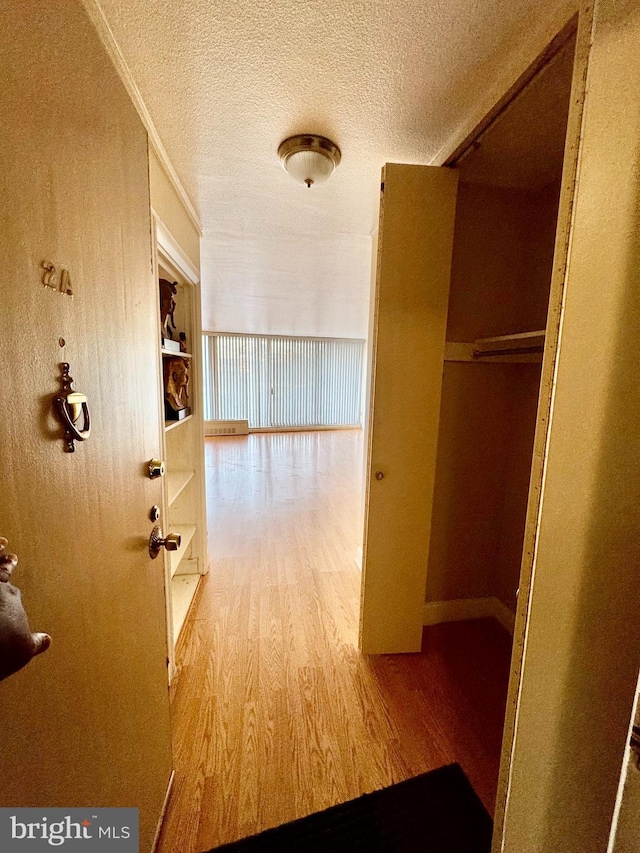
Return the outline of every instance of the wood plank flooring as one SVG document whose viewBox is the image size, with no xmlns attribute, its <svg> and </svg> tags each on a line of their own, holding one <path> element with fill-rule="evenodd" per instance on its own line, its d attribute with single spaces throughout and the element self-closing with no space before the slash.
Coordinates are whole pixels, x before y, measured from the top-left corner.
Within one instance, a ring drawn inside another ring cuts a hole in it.
<svg viewBox="0 0 640 853">
<path fill-rule="evenodd" d="M 355 559 L 362 532 L 362 434 L 359 430 L 255 435 L 206 439 L 210 573 L 204 580 L 177 650 L 179 670 L 172 687 L 175 781 L 158 849 L 159 853 L 195 853 L 282 823 L 456 760 L 460 762 L 490 812 L 494 804 L 510 654 L 510 636 L 492 619 L 426 628 L 420 654 L 368 657 L 358 654 L 357 640 L 360 575 Z"/>
</svg>

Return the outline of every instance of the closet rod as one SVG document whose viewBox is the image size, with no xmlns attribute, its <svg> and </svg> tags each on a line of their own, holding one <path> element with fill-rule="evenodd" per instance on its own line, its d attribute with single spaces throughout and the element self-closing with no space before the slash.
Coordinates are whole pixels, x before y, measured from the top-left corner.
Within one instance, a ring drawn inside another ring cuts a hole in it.
<svg viewBox="0 0 640 853">
<path fill-rule="evenodd" d="M 506 348 L 489 350 L 482 350 L 474 349 L 472 354 L 474 358 L 491 357 L 506 355 L 516 355 L 525 354 L 544 353 L 544 346 L 539 345 L 537 346 Z"/>
</svg>

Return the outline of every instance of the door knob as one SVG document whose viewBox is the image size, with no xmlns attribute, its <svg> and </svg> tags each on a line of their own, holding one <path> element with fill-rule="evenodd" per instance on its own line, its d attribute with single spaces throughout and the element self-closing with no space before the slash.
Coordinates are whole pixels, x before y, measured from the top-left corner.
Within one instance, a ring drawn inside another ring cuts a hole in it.
<svg viewBox="0 0 640 853">
<path fill-rule="evenodd" d="M 149 541 L 149 554 L 152 559 L 156 559 L 158 556 L 162 547 L 169 551 L 177 551 L 181 545 L 181 534 L 170 533 L 164 538 L 161 527 L 155 526 L 151 533 Z"/>
<path fill-rule="evenodd" d="M 155 479 L 164 476 L 165 472 L 165 464 L 163 460 L 156 459 L 150 460 L 148 469 L 150 479 Z"/>
<path fill-rule="evenodd" d="M 381 471 L 377 471 L 375 474 L 375 478 L 378 480 L 382 480 L 384 477 L 384 473 Z"/>
</svg>

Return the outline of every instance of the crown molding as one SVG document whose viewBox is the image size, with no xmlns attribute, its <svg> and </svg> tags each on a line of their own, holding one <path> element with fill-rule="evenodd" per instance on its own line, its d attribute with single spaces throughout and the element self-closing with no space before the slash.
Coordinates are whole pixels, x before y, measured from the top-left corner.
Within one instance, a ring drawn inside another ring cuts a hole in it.
<svg viewBox="0 0 640 853">
<path fill-rule="evenodd" d="M 170 160 L 136 83 L 127 64 L 101 6 L 99 0 L 81 0 L 86 12 L 95 28 L 104 47 L 127 91 L 146 129 L 150 143 L 164 171 L 183 204 L 188 215 L 200 235 L 202 234 L 202 223 L 196 210 L 180 180 Z"/>
<path fill-rule="evenodd" d="M 174 237 L 155 211 L 152 209 L 152 215 L 155 223 L 156 231 L 156 244 L 158 252 L 171 266 L 191 284 L 194 285 L 198 283 L 200 279 L 200 273 L 181 248 L 178 242 Z"/>
</svg>

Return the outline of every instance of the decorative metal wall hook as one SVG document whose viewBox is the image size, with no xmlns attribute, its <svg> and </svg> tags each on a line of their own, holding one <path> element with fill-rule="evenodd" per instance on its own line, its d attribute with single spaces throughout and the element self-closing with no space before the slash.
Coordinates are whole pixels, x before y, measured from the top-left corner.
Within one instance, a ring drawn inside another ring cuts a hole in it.
<svg viewBox="0 0 640 853">
<path fill-rule="evenodd" d="M 62 370 L 62 392 L 55 398 L 54 402 L 65 431 L 65 452 L 75 452 L 75 441 L 84 441 L 90 436 L 90 417 L 86 395 L 72 389 L 73 378 L 69 375 L 70 367 L 69 363 L 63 362 L 60 366 Z M 77 427 L 81 414 L 83 418 L 82 428 Z"/>
</svg>

